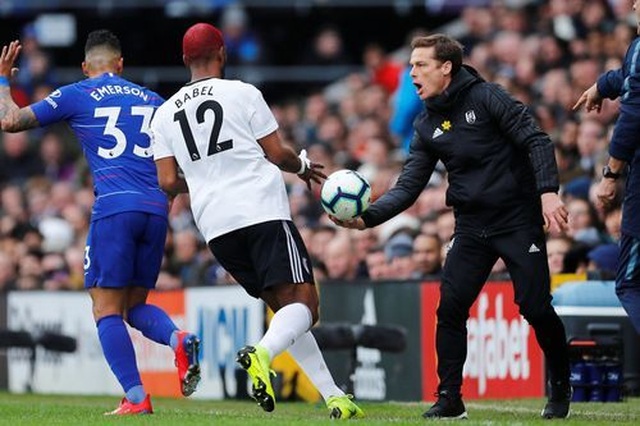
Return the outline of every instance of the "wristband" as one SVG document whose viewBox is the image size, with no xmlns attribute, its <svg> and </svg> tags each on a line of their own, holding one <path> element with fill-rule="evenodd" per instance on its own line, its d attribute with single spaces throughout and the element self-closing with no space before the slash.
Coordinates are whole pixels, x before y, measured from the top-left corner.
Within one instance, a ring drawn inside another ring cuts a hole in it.
<svg viewBox="0 0 640 426">
<path fill-rule="evenodd" d="M 0 86 L 10 86 L 10 82 L 8 78 L 4 76 L 0 76 Z"/>
<path fill-rule="evenodd" d="M 296 172 L 299 176 L 305 173 L 310 166 L 310 161 L 307 157 L 307 151 L 303 149 L 298 156 L 301 161 L 301 165 L 300 169 Z"/>
</svg>

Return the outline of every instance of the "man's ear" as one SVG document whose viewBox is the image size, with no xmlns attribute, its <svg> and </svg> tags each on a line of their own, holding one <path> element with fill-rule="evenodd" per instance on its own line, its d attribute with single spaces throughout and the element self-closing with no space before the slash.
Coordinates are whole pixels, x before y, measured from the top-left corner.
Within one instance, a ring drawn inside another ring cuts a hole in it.
<svg viewBox="0 0 640 426">
<path fill-rule="evenodd" d="M 120 57 L 117 62 L 116 67 L 116 72 L 118 75 L 122 74 L 124 66 L 123 65 L 123 57 Z"/>
<path fill-rule="evenodd" d="M 81 67 L 84 75 L 88 77 L 89 75 L 90 64 L 85 61 L 83 61 Z"/>
<path fill-rule="evenodd" d="M 442 65 L 443 74 L 446 75 L 451 75 L 452 69 L 452 62 L 450 61 L 445 61 Z"/>
</svg>

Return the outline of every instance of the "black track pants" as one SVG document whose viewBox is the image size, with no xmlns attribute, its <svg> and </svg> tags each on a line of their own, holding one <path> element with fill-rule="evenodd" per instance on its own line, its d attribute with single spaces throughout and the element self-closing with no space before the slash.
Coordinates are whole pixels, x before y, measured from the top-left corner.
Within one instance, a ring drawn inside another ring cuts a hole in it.
<svg viewBox="0 0 640 426">
<path fill-rule="evenodd" d="M 469 311 L 487 279 L 494 264 L 500 256 L 504 261 L 514 285 L 515 300 L 520 312 L 533 328 L 538 342 L 546 358 L 551 380 L 569 382 L 569 357 L 564 326 L 551 305 L 550 282 L 544 234 L 538 225 L 491 237 L 484 237 L 468 234 L 456 234 L 446 258 L 440 291 L 441 300 L 437 312 L 436 348 L 438 357 L 437 371 L 440 380 L 439 391 L 446 390 L 458 394 L 462 384 L 463 367 L 467 353 L 467 337 L 466 322 L 469 316 Z"/>
</svg>

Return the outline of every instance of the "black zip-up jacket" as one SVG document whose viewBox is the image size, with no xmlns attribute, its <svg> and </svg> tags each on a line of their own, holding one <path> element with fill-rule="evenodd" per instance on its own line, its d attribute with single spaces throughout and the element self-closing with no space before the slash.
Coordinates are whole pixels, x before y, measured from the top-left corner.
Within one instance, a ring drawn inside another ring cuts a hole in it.
<svg viewBox="0 0 640 426">
<path fill-rule="evenodd" d="M 449 185 L 446 196 L 446 204 L 453 207 L 456 218 L 456 232 L 465 232 L 485 236 L 495 235 L 529 225 L 543 225 L 540 196 L 544 192 L 558 192 L 558 176 L 552 141 L 539 127 L 524 105 L 509 95 L 501 86 L 484 81 L 473 68 L 464 65 L 455 75 L 447 89 L 442 94 L 425 101 L 426 109 L 414 121 L 415 130 L 408 158 L 395 186 L 372 204 L 362 217 L 367 227 L 373 227 L 395 216 L 412 205 L 426 186 L 438 160 L 442 161 L 447 171 Z"/>
</svg>

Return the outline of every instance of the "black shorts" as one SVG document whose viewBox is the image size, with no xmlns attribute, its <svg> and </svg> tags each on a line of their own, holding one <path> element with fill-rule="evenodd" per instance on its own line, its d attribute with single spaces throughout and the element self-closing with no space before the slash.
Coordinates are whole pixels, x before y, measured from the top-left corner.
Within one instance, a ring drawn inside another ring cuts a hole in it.
<svg viewBox="0 0 640 426">
<path fill-rule="evenodd" d="M 208 244 L 211 251 L 222 267 L 234 277 L 251 296 L 258 298 L 263 290 L 274 285 L 289 283 L 314 283 L 311 261 L 303 241 L 295 225 L 291 221 L 279 220 L 274 220 L 239 229 L 213 239 Z"/>
</svg>

